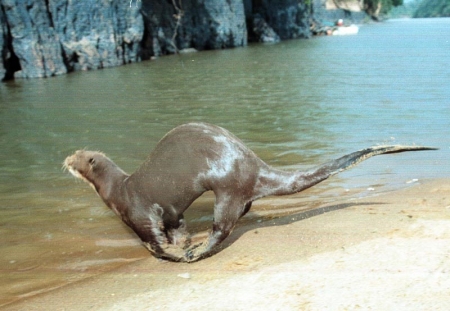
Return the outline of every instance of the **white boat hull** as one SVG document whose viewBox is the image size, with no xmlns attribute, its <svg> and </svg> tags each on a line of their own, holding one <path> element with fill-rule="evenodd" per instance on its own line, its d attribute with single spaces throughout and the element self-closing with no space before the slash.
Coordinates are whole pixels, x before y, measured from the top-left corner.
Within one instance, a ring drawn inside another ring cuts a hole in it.
<svg viewBox="0 0 450 311">
<path fill-rule="evenodd" d="M 349 25 L 351 26 L 347 26 L 337 27 L 337 28 L 333 30 L 332 35 L 354 35 L 358 33 L 359 29 L 359 27 L 355 25 Z"/>
</svg>

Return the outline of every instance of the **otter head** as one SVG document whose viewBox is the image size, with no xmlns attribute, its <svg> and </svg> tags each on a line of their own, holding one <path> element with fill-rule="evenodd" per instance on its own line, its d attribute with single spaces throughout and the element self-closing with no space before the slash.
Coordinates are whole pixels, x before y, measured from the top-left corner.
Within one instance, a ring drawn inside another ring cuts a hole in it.
<svg viewBox="0 0 450 311">
<path fill-rule="evenodd" d="M 64 162 L 64 167 L 74 176 L 78 178 L 82 179 L 87 182 L 97 191 L 98 191 L 96 183 L 100 178 L 101 180 L 103 174 L 105 174 L 111 164 L 115 166 L 112 161 L 103 154 L 104 153 L 99 152 L 83 150 L 78 150 L 72 155 L 66 158 Z"/>
</svg>

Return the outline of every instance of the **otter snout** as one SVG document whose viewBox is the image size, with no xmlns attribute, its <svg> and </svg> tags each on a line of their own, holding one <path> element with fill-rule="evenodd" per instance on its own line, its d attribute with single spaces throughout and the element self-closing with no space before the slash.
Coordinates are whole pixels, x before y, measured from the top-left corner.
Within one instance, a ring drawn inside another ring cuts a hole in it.
<svg viewBox="0 0 450 311">
<path fill-rule="evenodd" d="M 71 172 L 71 174 L 78 178 L 86 179 L 92 179 L 87 176 L 91 175 L 94 170 L 99 167 L 104 167 L 106 163 L 111 161 L 102 153 L 94 151 L 82 150 L 78 150 L 72 155 L 67 157 L 64 162 L 63 166 Z"/>
<path fill-rule="evenodd" d="M 72 167 L 74 162 L 74 159 L 75 155 L 70 155 L 72 156 L 68 156 L 65 160 L 63 164 L 63 167 L 66 169 L 68 169 Z"/>
<path fill-rule="evenodd" d="M 88 183 L 95 189 L 91 181 L 92 177 L 90 175 L 92 171 L 92 167 L 95 163 L 94 158 L 96 154 L 101 154 L 95 152 L 83 150 L 78 150 L 72 155 L 67 157 L 63 163 L 63 167 L 69 171 L 74 177 L 81 179 Z"/>
<path fill-rule="evenodd" d="M 78 178 L 85 179 L 86 176 L 83 176 L 90 170 L 89 163 L 89 157 L 86 156 L 86 151 L 82 150 L 78 150 L 72 155 L 67 157 L 65 160 L 63 165 L 65 169 L 66 169 L 74 176 Z"/>
<path fill-rule="evenodd" d="M 63 168 L 69 171 L 73 176 L 78 178 L 82 178 L 81 174 L 80 173 L 77 169 L 75 165 L 76 159 L 76 154 L 73 155 L 69 156 L 65 159 L 65 160 L 63 164 Z"/>
</svg>

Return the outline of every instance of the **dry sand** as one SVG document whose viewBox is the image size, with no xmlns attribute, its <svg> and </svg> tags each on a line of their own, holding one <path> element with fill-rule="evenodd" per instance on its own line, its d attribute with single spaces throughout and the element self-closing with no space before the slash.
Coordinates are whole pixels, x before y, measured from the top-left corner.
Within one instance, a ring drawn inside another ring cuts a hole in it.
<svg viewBox="0 0 450 311">
<path fill-rule="evenodd" d="M 337 202 L 314 210 L 280 218 L 269 222 L 239 226 L 227 241 L 226 248 L 214 256 L 194 264 L 180 264 L 159 261 L 150 257 L 98 276 L 7 306 L 6 310 L 264 310 L 450 310 L 450 179 L 416 182 L 405 189 L 364 198 Z"/>
</svg>

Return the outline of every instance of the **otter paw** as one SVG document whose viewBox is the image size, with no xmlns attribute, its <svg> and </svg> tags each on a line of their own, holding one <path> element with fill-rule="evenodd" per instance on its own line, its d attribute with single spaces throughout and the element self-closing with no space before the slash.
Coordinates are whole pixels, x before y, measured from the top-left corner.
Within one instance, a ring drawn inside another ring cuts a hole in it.
<svg viewBox="0 0 450 311">
<path fill-rule="evenodd" d="M 194 261 L 194 254 L 192 249 L 190 249 L 185 252 L 184 258 L 186 262 L 190 262 Z"/>
<path fill-rule="evenodd" d="M 203 243 L 201 243 L 192 246 L 186 250 L 185 255 L 184 257 L 187 262 L 193 262 L 198 260 L 201 259 L 203 253 L 203 249 L 204 247 Z"/>
</svg>

